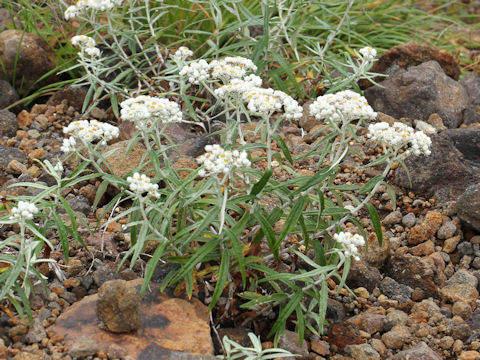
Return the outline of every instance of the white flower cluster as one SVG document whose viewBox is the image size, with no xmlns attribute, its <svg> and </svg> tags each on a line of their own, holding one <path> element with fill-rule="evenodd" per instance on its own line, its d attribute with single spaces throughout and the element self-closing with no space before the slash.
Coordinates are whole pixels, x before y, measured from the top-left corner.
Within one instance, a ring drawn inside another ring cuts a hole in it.
<svg viewBox="0 0 480 360">
<path fill-rule="evenodd" d="M 255 115 L 264 115 L 268 116 L 277 111 L 281 111 L 283 109 L 286 119 L 299 119 L 302 115 L 303 108 L 293 98 L 281 91 L 271 89 L 271 88 L 266 89 L 260 88 L 255 88 L 245 92 L 243 96 L 244 99 L 247 103 L 247 107 L 250 112 Z"/>
<path fill-rule="evenodd" d="M 371 61 L 375 60 L 377 55 L 377 51 L 373 48 L 369 47 L 365 47 L 361 49 L 360 48 L 359 52 L 362 57 L 365 61 Z"/>
<path fill-rule="evenodd" d="M 368 137 L 377 142 L 382 143 L 396 150 L 406 146 L 411 146 L 406 152 L 407 154 L 412 153 L 417 156 L 422 155 L 429 156 L 431 153 L 430 149 L 431 139 L 422 131 L 414 131 L 414 129 L 400 122 L 396 122 L 391 126 L 385 122 L 381 122 L 369 125 L 368 130 L 369 130 Z"/>
<path fill-rule="evenodd" d="M 173 60 L 178 63 L 184 62 L 187 58 L 193 55 L 193 51 L 192 51 L 188 48 L 184 46 L 180 46 L 177 51 L 171 56 L 172 60 Z"/>
<path fill-rule="evenodd" d="M 182 121 L 182 113 L 178 104 L 167 99 L 142 95 L 134 98 L 127 99 L 120 104 L 121 108 L 121 115 L 122 119 L 134 122 L 138 129 L 147 129 L 155 125 L 159 122 L 167 123 L 172 122 L 178 122 Z"/>
<path fill-rule="evenodd" d="M 195 84 L 201 84 L 199 83 L 206 80 L 210 77 L 209 70 L 209 65 L 205 60 L 201 59 L 190 63 L 190 64 L 183 67 L 179 73 L 179 75 L 188 79 L 188 82 Z"/>
<path fill-rule="evenodd" d="M 224 59 L 218 60 L 212 60 L 209 65 L 212 77 L 216 79 L 220 79 L 226 83 L 232 79 L 240 79 L 244 77 L 248 72 L 256 72 L 257 68 L 253 62 L 249 59 L 242 57 L 225 57 Z"/>
<path fill-rule="evenodd" d="M 200 165 L 204 165 L 205 169 L 200 169 L 198 175 L 204 177 L 213 174 L 228 174 L 232 169 L 240 167 L 250 167 L 251 165 L 246 152 L 237 150 L 231 151 L 225 151 L 220 145 L 216 144 L 214 145 L 209 145 L 205 146 L 206 153 L 198 157 L 197 161 Z"/>
<path fill-rule="evenodd" d="M 159 199 L 160 195 L 158 191 L 158 184 L 151 183 L 151 179 L 144 174 L 140 175 L 138 172 L 133 174 L 133 176 L 127 178 L 127 182 L 130 184 L 129 189 L 133 192 L 141 196 L 143 193 L 147 193 L 147 196 L 151 196 Z"/>
<path fill-rule="evenodd" d="M 64 14 L 66 20 L 72 19 L 85 12 L 89 10 L 100 11 L 105 11 L 113 9 L 116 6 L 120 6 L 123 2 L 123 0 L 78 0 L 75 5 L 69 6 L 66 10 Z"/>
<path fill-rule="evenodd" d="M 119 130 L 118 128 L 107 123 L 103 123 L 96 120 L 79 120 L 71 123 L 66 127 L 64 127 L 63 132 L 66 134 L 71 134 L 81 141 L 85 143 L 91 142 L 99 140 L 103 146 L 106 142 L 119 136 Z M 68 143 L 64 142 L 62 148 L 64 147 L 68 149 L 72 146 L 74 146 L 75 142 L 70 143 L 70 138 Z"/>
<path fill-rule="evenodd" d="M 38 208 L 32 203 L 23 201 L 19 201 L 16 208 L 15 206 L 11 209 L 12 215 L 9 219 L 21 219 L 28 220 L 33 219 L 34 215 L 38 213 Z"/>
<path fill-rule="evenodd" d="M 65 153 L 69 153 L 75 150 L 76 146 L 76 141 L 74 137 L 70 137 L 66 139 L 63 139 L 63 144 L 60 148 L 61 151 Z"/>
<path fill-rule="evenodd" d="M 375 120 L 377 113 L 373 110 L 364 97 L 350 90 L 346 90 L 332 94 L 328 94 L 317 98 L 314 103 L 310 105 L 310 112 L 317 120 L 328 120 L 336 122 L 340 122 L 343 120 L 349 122 L 356 119 L 363 120 Z"/>
<path fill-rule="evenodd" d="M 358 251 L 358 247 L 365 245 L 365 240 L 361 235 L 355 234 L 354 235 L 349 232 L 341 232 L 337 234 L 334 234 L 334 238 L 337 242 L 341 244 L 344 250 L 345 255 L 348 257 L 353 256 L 354 260 L 359 260 Z"/>
<path fill-rule="evenodd" d="M 64 170 L 64 169 L 63 165 L 61 161 L 58 161 L 54 167 L 54 169 L 57 173 L 62 174 Z"/>
<path fill-rule="evenodd" d="M 235 97 L 241 97 L 246 92 L 252 90 L 259 87 L 262 83 L 262 79 L 258 76 L 254 75 L 249 75 L 242 79 L 232 79 L 227 85 L 223 85 L 220 87 L 214 90 L 214 92 L 218 97 L 223 98 L 230 97 L 228 96 Z"/>
<path fill-rule="evenodd" d="M 91 57 L 99 57 L 100 55 L 100 50 L 94 46 L 96 44 L 94 39 L 85 35 L 78 35 L 73 37 L 72 37 L 71 41 L 73 46 L 80 48 L 82 53 L 85 53 Z"/>
<path fill-rule="evenodd" d="M 190 83 L 197 84 L 208 79 L 221 80 L 225 83 L 227 83 L 233 79 L 240 79 L 245 77 L 248 72 L 254 72 L 258 69 L 253 62 L 249 59 L 241 57 L 227 57 L 220 60 L 213 60 L 209 63 L 202 59 L 192 62 L 181 69 L 179 75 L 186 78 Z"/>
</svg>

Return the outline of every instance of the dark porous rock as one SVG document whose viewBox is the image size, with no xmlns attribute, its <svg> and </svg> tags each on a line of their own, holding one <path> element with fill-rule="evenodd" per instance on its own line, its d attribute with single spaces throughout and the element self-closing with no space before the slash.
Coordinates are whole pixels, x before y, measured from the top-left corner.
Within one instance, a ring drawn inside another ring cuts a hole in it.
<svg viewBox="0 0 480 360">
<path fill-rule="evenodd" d="M 462 220 L 462 222 L 480 232 L 480 183 L 470 185 L 458 199 L 456 204 L 458 217 Z"/>
<path fill-rule="evenodd" d="M 477 308 L 470 316 L 466 321 L 466 322 L 470 327 L 472 331 L 478 331 L 480 328 L 480 308 Z"/>
<path fill-rule="evenodd" d="M 334 299 L 328 298 L 326 315 L 326 319 L 332 322 L 337 322 L 343 320 L 345 317 L 345 310 L 344 305 L 340 302 Z"/>
<path fill-rule="evenodd" d="M 421 341 L 416 345 L 406 350 L 400 352 L 396 354 L 393 358 L 395 360 L 442 360 L 443 358 L 437 353 L 428 346 L 425 342 Z"/>
<path fill-rule="evenodd" d="M 426 62 L 434 60 L 439 63 L 445 74 L 455 80 L 459 80 L 460 68 L 452 54 L 444 50 L 440 50 L 426 44 L 421 45 L 414 42 L 409 42 L 394 47 L 382 54 L 380 58 L 374 64 L 374 65 L 370 71 L 377 73 L 392 75 L 397 69 L 406 69 L 412 66 L 416 66 Z"/>
<path fill-rule="evenodd" d="M 418 194 L 422 194 L 429 197 L 435 197 L 438 203 L 442 204 L 457 200 L 460 195 L 464 193 L 465 189 L 472 184 L 477 184 L 480 176 L 480 171 L 465 163 L 463 154 L 453 145 L 451 141 L 439 135 L 431 135 L 432 144 L 430 149 L 432 153 L 428 157 L 422 156 L 417 157 L 411 156 L 404 160 L 410 174 L 411 184 L 407 174 L 401 166 L 396 172 L 395 177 L 397 184 Z"/>
<path fill-rule="evenodd" d="M 99 289 L 96 310 L 98 318 L 101 322 L 104 329 L 115 333 L 128 333 L 139 328 L 141 315 L 140 310 L 140 297 L 135 288 L 128 285 L 128 282 L 124 280 L 112 280 L 104 283 Z"/>
<path fill-rule="evenodd" d="M 0 173 L 5 171 L 6 170 L 8 165 L 12 160 L 16 160 L 21 163 L 26 163 L 27 159 L 26 155 L 22 152 L 16 148 L 0 145 Z"/>
<path fill-rule="evenodd" d="M 55 92 L 47 101 L 47 105 L 53 105 L 53 106 L 61 104 L 65 99 L 68 106 L 72 106 L 75 110 L 80 112 L 82 109 L 85 97 L 86 97 L 88 89 L 84 87 L 67 87 L 63 89 Z"/>
<path fill-rule="evenodd" d="M 72 210 L 80 212 L 86 215 L 87 215 L 91 212 L 92 208 L 89 201 L 89 199 L 82 195 L 78 195 L 67 201 L 71 207 L 73 209 Z"/>
<path fill-rule="evenodd" d="M 468 271 L 464 269 L 459 269 L 457 272 L 446 281 L 446 285 L 450 285 L 461 284 L 468 285 L 472 287 L 476 288 L 478 284 L 478 280 L 477 277 L 472 274 Z"/>
<path fill-rule="evenodd" d="M 447 139 L 461 152 L 463 156 L 463 160 L 468 164 L 472 166 L 476 166 L 480 168 L 480 127 L 476 126 L 472 126 L 470 127 L 454 129 L 448 129 L 442 132 L 441 136 Z"/>
<path fill-rule="evenodd" d="M 18 123 L 17 118 L 15 114 L 7 110 L 0 110 L 0 136 L 14 137 L 16 134 L 17 129 L 18 131 Z"/>
<path fill-rule="evenodd" d="M 393 279 L 389 277 L 385 277 L 380 284 L 379 288 L 382 293 L 390 299 L 399 301 L 399 303 L 402 303 L 411 301 L 411 295 L 413 290 L 409 286 L 399 283 Z"/>
<path fill-rule="evenodd" d="M 9 82 L 5 80 L 0 80 L 0 109 L 4 108 L 12 104 L 18 100 L 19 100 L 19 96 L 15 89 L 11 86 Z"/>
<path fill-rule="evenodd" d="M 114 271 L 107 266 L 102 266 L 93 272 L 93 278 L 94 282 L 98 287 L 102 286 L 105 282 L 113 280 L 117 280 L 119 279 L 119 275 Z"/>
<path fill-rule="evenodd" d="M 350 270 L 348 274 L 346 284 L 351 288 L 355 288 L 362 287 L 366 288 L 370 293 L 376 287 L 377 287 L 382 279 L 382 276 L 379 270 L 375 267 L 369 265 L 363 261 L 357 261 L 353 260 L 351 266 Z"/>
<path fill-rule="evenodd" d="M 42 324 L 40 320 L 41 319 L 36 318 L 34 322 L 34 326 L 29 330 L 25 337 L 26 342 L 30 344 L 37 343 L 41 341 L 47 336 L 45 329 Z"/>
<path fill-rule="evenodd" d="M 3 64 L 0 74 L 0 79 L 7 80 L 11 79 L 15 77 L 16 81 L 13 85 L 19 94 L 22 95 L 31 87 L 38 88 L 47 85 L 56 81 L 56 75 L 51 75 L 38 81 L 43 76 L 55 68 L 55 56 L 53 51 L 45 41 L 37 35 L 18 30 L 6 30 L 0 33 L 0 59 Z"/>
<path fill-rule="evenodd" d="M 345 348 L 345 352 L 353 357 L 354 359 L 359 360 L 380 360 L 381 358 L 380 354 L 374 349 L 372 347 L 370 344 L 364 343 L 365 344 L 353 345 L 349 345 Z"/>
<path fill-rule="evenodd" d="M 386 274 L 398 282 L 410 286 L 411 288 L 420 287 L 428 297 L 432 296 L 437 298 L 438 294 L 438 287 L 435 281 L 435 273 L 437 269 L 434 264 L 420 257 L 414 256 L 403 252 L 397 251 L 386 265 Z"/>
<path fill-rule="evenodd" d="M 397 119 L 408 117 L 413 119 L 427 121 L 432 113 L 437 113 L 443 120 L 444 125 L 450 128 L 456 128 L 463 122 L 463 111 L 469 107 L 468 97 L 463 87 L 445 74 L 439 64 L 435 61 L 430 61 L 417 66 L 410 67 L 407 71 L 401 71 L 383 81 L 380 86 L 373 86 L 365 90 L 365 96 L 370 104 L 376 111 L 380 111 Z"/>
</svg>

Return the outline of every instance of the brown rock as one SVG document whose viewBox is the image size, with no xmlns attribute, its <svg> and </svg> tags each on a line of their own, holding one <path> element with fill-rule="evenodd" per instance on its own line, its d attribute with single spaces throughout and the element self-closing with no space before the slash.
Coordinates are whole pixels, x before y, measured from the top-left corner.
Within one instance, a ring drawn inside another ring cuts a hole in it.
<svg viewBox="0 0 480 360">
<path fill-rule="evenodd" d="M 27 172 L 27 167 L 23 164 L 18 161 L 19 160 L 14 159 L 8 163 L 7 170 L 7 172 L 15 175 L 19 175 L 24 173 Z"/>
<path fill-rule="evenodd" d="M 182 180 L 186 178 L 192 171 L 188 169 L 192 169 L 194 170 L 198 168 L 198 165 L 196 161 L 190 158 L 180 158 L 173 164 L 173 168 L 178 172 L 178 174 Z"/>
<path fill-rule="evenodd" d="M 47 152 L 43 149 L 39 148 L 41 149 L 36 149 L 32 151 L 28 154 L 29 159 L 31 160 L 38 159 L 42 159 L 43 156 L 47 154 Z"/>
<path fill-rule="evenodd" d="M 27 33 L 21 30 L 6 30 L 0 33 L 0 58 L 3 64 L 2 69 L 5 71 L 0 71 L 0 78 L 4 80 L 12 79 L 15 75 L 16 82 L 14 86 L 18 93 L 22 95 L 33 86 L 37 88 L 56 81 L 56 75 L 51 75 L 36 83 L 36 81 L 55 68 L 55 55 L 47 43 L 42 38 L 37 35 Z"/>
<path fill-rule="evenodd" d="M 464 223 L 480 232 L 480 184 L 476 183 L 468 187 L 462 195 L 458 198 L 457 203 L 458 216 Z"/>
<path fill-rule="evenodd" d="M 142 314 L 140 326 L 136 332 L 132 333 L 114 334 L 98 328 L 95 307 L 98 296 L 94 295 L 88 296 L 74 304 L 61 314 L 54 325 L 49 328 L 53 335 L 64 334 L 66 347 L 71 347 L 74 341 L 83 335 L 88 336 L 95 340 L 100 351 L 106 353 L 112 343 L 121 344 L 127 355 L 135 359 L 145 358 L 151 360 L 164 359 L 174 359 L 177 351 L 200 355 L 213 355 L 213 347 L 210 332 L 208 312 L 205 306 L 195 299 L 187 300 L 169 297 L 161 294 L 157 285 L 150 283 L 151 291 L 147 291 L 141 299 L 140 305 Z M 129 283 L 139 291 L 142 282 L 142 278 Z M 175 359 L 184 359 L 180 356 Z"/>
<path fill-rule="evenodd" d="M 462 351 L 458 359 L 461 360 L 479 360 L 480 358 L 480 353 L 472 350 L 473 351 Z"/>
<path fill-rule="evenodd" d="M 348 345 L 355 344 L 360 344 L 363 342 L 359 332 L 358 326 L 348 322 L 339 322 L 331 325 L 328 329 L 328 335 L 327 333 L 329 343 L 335 345 L 340 348 L 343 348 Z"/>
<path fill-rule="evenodd" d="M 356 325 L 362 330 L 372 335 L 377 332 L 381 332 L 384 326 L 385 315 L 377 313 L 370 312 L 366 312 L 362 313 L 351 318 L 347 320 L 347 321 Z"/>
<path fill-rule="evenodd" d="M 88 89 L 84 87 L 67 87 L 56 92 L 47 100 L 47 105 L 57 105 L 61 103 L 66 99 L 68 106 L 72 106 L 75 110 L 80 112 L 82 109 L 84 100 L 87 93 Z"/>
<path fill-rule="evenodd" d="M 30 115 L 30 113 L 25 110 L 22 110 L 17 116 L 18 122 L 18 126 L 21 128 L 30 126 L 32 123 L 32 118 Z"/>
<path fill-rule="evenodd" d="M 382 341 L 388 348 L 393 349 L 398 349 L 402 347 L 406 343 L 410 341 L 411 334 L 408 327 L 400 325 L 395 325 L 389 332 L 382 334 Z"/>
<path fill-rule="evenodd" d="M 411 66 L 416 66 L 429 61 L 434 60 L 438 62 L 445 73 L 447 75 L 455 80 L 459 80 L 460 69 L 458 64 L 452 54 L 444 50 L 440 50 L 426 44 L 421 45 L 414 42 L 407 42 L 409 43 L 399 45 L 392 48 L 383 54 L 374 64 L 371 70 L 373 72 L 387 74 L 392 74 L 396 68 L 401 68 L 406 69 Z"/>
<path fill-rule="evenodd" d="M 101 326 L 106 330 L 116 333 L 127 333 L 136 330 L 140 325 L 140 298 L 135 288 L 129 286 L 127 281 L 123 280 L 112 280 L 104 283 L 100 288 L 98 292 L 98 297 L 96 311 L 98 318 L 102 322 Z"/>
<path fill-rule="evenodd" d="M 381 358 L 379 353 L 369 344 L 363 343 L 365 344 L 353 345 L 349 345 L 345 348 L 345 352 L 350 354 L 355 360 L 380 360 Z"/>
<path fill-rule="evenodd" d="M 462 284 L 452 284 L 444 287 L 440 290 L 440 294 L 443 301 L 453 303 L 461 301 L 465 302 L 471 305 L 474 305 L 479 295 L 479 294 L 476 288 L 470 285 Z"/>
<path fill-rule="evenodd" d="M 369 265 L 363 261 L 358 261 L 352 260 L 350 271 L 347 277 L 347 284 L 350 288 L 354 288 L 363 287 L 370 291 L 377 287 L 381 280 L 382 280 L 382 276 L 377 268 Z"/>
<path fill-rule="evenodd" d="M 422 224 L 412 227 L 409 231 L 407 238 L 409 244 L 414 245 L 425 242 L 434 236 L 442 223 L 442 214 L 436 211 L 431 211 L 427 213 L 427 214 Z"/>
<path fill-rule="evenodd" d="M 466 302 L 462 301 L 458 301 L 453 304 L 452 310 L 452 314 L 455 316 L 459 316 L 465 320 L 469 318 L 472 314 L 472 309 L 471 305 Z"/>
<path fill-rule="evenodd" d="M 136 144 L 127 155 L 125 155 L 129 144 L 129 140 L 125 140 L 106 147 L 103 153 L 108 164 L 109 164 L 112 174 L 121 178 L 125 177 L 128 173 L 137 169 L 146 151 L 146 149 L 139 143 Z M 149 175 L 151 178 L 154 174 L 151 170 Z M 106 157 L 106 154 L 113 151 L 114 152 Z M 106 166 L 103 166 L 107 171 Z"/>
<path fill-rule="evenodd" d="M 325 356 L 330 354 L 330 346 L 328 342 L 316 339 L 315 339 L 311 341 L 311 350 L 316 353 L 320 355 Z"/>
<path fill-rule="evenodd" d="M 371 232 L 368 236 L 368 251 L 362 251 L 362 255 L 361 258 L 365 260 L 368 264 L 377 268 L 381 268 L 386 260 L 390 253 L 390 240 L 389 236 L 384 235 L 381 247 L 378 242 L 377 237 L 375 233 Z"/>
<path fill-rule="evenodd" d="M 429 240 L 427 241 L 409 249 L 409 251 L 412 255 L 419 256 L 424 256 L 431 255 L 435 250 L 435 245 L 433 241 Z"/>
<path fill-rule="evenodd" d="M 445 240 L 443 248 L 443 251 L 447 253 L 451 253 L 454 252 L 458 244 L 461 240 L 461 235 L 456 235 L 458 236 L 455 236 Z"/>
<path fill-rule="evenodd" d="M 387 274 L 398 282 L 409 286 L 412 288 L 421 287 L 424 291 L 426 296 L 438 296 L 438 287 L 435 282 L 435 273 L 437 270 L 433 264 L 423 258 L 404 253 L 397 251 L 391 258 L 386 268 Z"/>
</svg>

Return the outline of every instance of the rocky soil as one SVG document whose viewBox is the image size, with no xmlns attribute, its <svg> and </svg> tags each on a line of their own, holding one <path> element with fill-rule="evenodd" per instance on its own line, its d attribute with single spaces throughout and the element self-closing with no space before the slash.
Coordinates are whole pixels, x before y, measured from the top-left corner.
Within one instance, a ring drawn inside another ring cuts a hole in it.
<svg viewBox="0 0 480 360">
<path fill-rule="evenodd" d="M 432 154 L 427 158 L 410 158 L 406 161 L 411 177 L 400 166 L 389 173 L 389 182 L 395 186 L 398 205 L 394 207 L 386 188 L 381 189 L 373 201 L 381 215 L 385 238 L 380 248 L 374 235 L 368 239 L 369 245 L 359 261 L 353 262 L 347 283 L 355 295 L 344 289 L 336 296 L 336 284 L 331 282 L 327 317 L 330 324 L 322 337 L 311 336 L 300 346 L 295 333 L 287 330 L 278 345 L 311 360 L 423 359 L 480 359 L 480 78 L 471 73 L 459 81 L 460 70 L 451 55 L 426 46 L 410 43 L 392 49 L 381 57 L 374 71 L 389 73 L 381 88 L 364 84 L 366 97 L 379 115 L 377 120 L 391 122 L 398 120 L 431 134 Z M 109 225 L 106 231 L 91 235 L 86 228 L 80 229 L 89 247 L 89 251 L 72 243 L 69 263 L 65 261 L 55 233 L 48 234 L 57 248 L 50 256 L 56 260 L 66 279 L 59 279 L 51 268 L 47 293 L 40 286 L 30 300 L 34 315 L 33 326 L 24 324 L 4 307 L 0 307 L 0 359 L 29 360 L 52 359 L 209 359 L 219 349 L 217 339 L 225 335 L 248 346 L 247 332 L 261 332 L 273 320 L 266 318 L 255 318 L 240 312 L 213 330 L 205 306 L 198 298 L 188 299 L 160 293 L 155 283 L 169 268 L 159 268 L 150 289 L 144 297 L 138 300 L 137 293 L 147 257 L 139 259 L 131 270 L 126 266 L 115 272 L 129 241 L 120 221 Z M 62 128 L 74 119 L 83 118 L 80 111 L 85 90 L 66 89 L 55 94 L 44 104 L 37 104 L 29 109 L 0 110 L 0 194 L 4 196 L 36 193 L 32 188 L 7 188 L 13 183 L 27 181 L 47 184 L 51 181 L 34 161 L 61 158 Z M 364 146 L 353 144 L 354 152 L 345 162 L 335 182 L 339 184 L 360 184 L 381 173 L 377 168 L 358 169 L 381 155 L 381 149 L 367 142 Z M 282 127 L 281 134 L 295 155 L 308 151 L 322 136 L 322 126 L 306 112 L 301 121 Z M 84 224 L 94 224 L 104 209 L 91 209 L 99 182 L 78 183 L 64 195 Z M 208 137 L 176 125 L 168 130 L 181 149 L 176 161 L 179 168 L 194 166 L 193 158 L 202 152 Z M 136 148 L 128 157 L 109 158 L 115 173 L 121 175 L 136 167 L 143 151 Z M 0 80 L 0 109 L 16 101 L 20 95 L 5 81 Z M 315 161 L 307 159 L 295 165 L 296 170 L 306 175 L 315 173 Z M 131 125 L 122 123 L 121 141 L 110 146 L 125 147 L 132 130 Z M 115 122 L 111 114 L 96 108 L 87 118 Z M 273 175 L 278 181 L 287 180 L 289 175 L 277 166 Z M 360 220 L 370 234 L 374 232 L 367 214 L 361 214 Z M 15 227 L 0 228 L 0 237 L 9 236 Z M 100 309 L 102 321 L 100 325 L 95 310 L 97 301 L 104 302 Z M 0 45 L 5 37 L 15 40 L 15 34 L 4 31 L 0 36 Z M 293 270 L 294 262 L 285 257 L 284 266 Z M 21 55 L 34 61 L 40 57 L 34 53 Z M 219 301 L 220 306 L 230 300 L 225 297 Z M 272 342 L 265 341 L 263 346 L 273 346 Z M 2 60 L 8 54 L 0 52 Z"/>
</svg>

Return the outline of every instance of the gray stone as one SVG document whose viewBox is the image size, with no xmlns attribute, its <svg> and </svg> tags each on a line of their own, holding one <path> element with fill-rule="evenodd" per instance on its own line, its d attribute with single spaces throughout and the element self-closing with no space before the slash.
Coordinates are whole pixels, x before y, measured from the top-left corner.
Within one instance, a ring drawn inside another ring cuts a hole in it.
<svg viewBox="0 0 480 360">
<path fill-rule="evenodd" d="M 18 100 L 19 100 L 19 96 L 15 89 L 11 86 L 9 82 L 5 80 L 0 80 L 0 109 L 4 108 L 12 104 Z"/>
<path fill-rule="evenodd" d="M 99 350 L 98 345 L 95 340 L 87 336 L 82 336 L 76 340 L 69 351 L 69 355 L 74 358 L 81 358 L 95 355 Z"/>
<path fill-rule="evenodd" d="M 43 339 L 47 337 L 47 335 L 42 323 L 39 319 L 35 319 L 34 324 L 34 325 L 28 332 L 25 337 L 26 342 L 30 344 L 37 343 L 41 341 Z"/>
<path fill-rule="evenodd" d="M 409 228 L 414 226 L 416 223 L 416 218 L 414 213 L 409 213 L 402 217 L 402 223 L 405 227 Z"/>
<path fill-rule="evenodd" d="M 469 285 L 475 288 L 477 287 L 478 283 L 478 279 L 472 274 L 468 271 L 463 269 L 459 269 L 455 274 L 446 281 L 446 285 L 450 285 L 459 284 Z"/>
<path fill-rule="evenodd" d="M 480 231 L 480 183 L 470 185 L 458 199 L 456 204 L 458 216 L 464 223 L 478 231 Z"/>
<path fill-rule="evenodd" d="M 478 184 L 478 180 L 480 176 L 480 170 L 465 162 L 463 154 L 454 146 L 450 140 L 439 135 L 434 134 L 430 136 L 432 143 L 430 149 L 432 153 L 428 157 L 422 156 L 417 157 L 413 156 L 408 157 L 405 162 L 410 174 L 410 180 L 403 167 L 399 167 L 396 172 L 395 177 L 397 184 L 406 189 L 411 189 L 414 193 L 436 198 L 438 203 L 442 204 L 457 200 L 465 191 L 468 186 L 474 184 Z M 468 197 L 467 201 L 471 201 Z M 464 205 L 468 208 L 468 204 Z"/>
<path fill-rule="evenodd" d="M 426 121 L 435 112 L 442 118 L 445 125 L 449 128 L 457 128 L 463 120 L 463 113 L 469 106 L 467 93 L 462 86 L 445 74 L 439 64 L 435 61 L 430 61 L 420 65 L 411 67 L 406 71 L 401 71 L 383 81 L 380 86 L 374 86 L 365 90 L 365 96 L 370 104 L 376 111 L 380 111 L 397 119 L 404 117 Z"/>
<path fill-rule="evenodd" d="M 471 243 L 466 241 L 465 241 L 458 244 L 456 249 L 461 256 L 468 255 L 468 256 L 473 255 L 473 247 Z"/>
<path fill-rule="evenodd" d="M 80 212 L 86 215 L 87 215 L 91 212 L 92 208 L 89 201 L 85 196 L 81 195 L 78 195 L 68 200 L 69 205 L 71 206 L 72 210 Z"/>
<path fill-rule="evenodd" d="M 450 221 L 443 223 L 437 232 L 437 238 L 444 240 L 454 236 L 454 235 L 456 231 L 456 227 L 454 223 Z"/>
<path fill-rule="evenodd" d="M 393 358 L 395 360 L 442 360 L 442 357 L 428 346 L 425 342 L 422 341 L 413 347 L 409 349 L 400 352 L 396 354 Z"/>
<path fill-rule="evenodd" d="M 352 261 L 351 267 L 347 277 L 347 285 L 351 288 L 355 288 L 362 287 L 366 288 L 370 293 L 376 287 L 377 287 L 382 279 L 382 276 L 379 270 L 375 267 L 369 265 L 363 261 Z"/>
<path fill-rule="evenodd" d="M 19 30 L 6 30 L 0 33 L 0 59 L 3 65 L 0 74 L 0 79 L 7 80 L 15 78 L 15 83 L 13 85 L 18 93 L 22 96 L 30 87 L 38 88 L 56 81 L 56 75 L 53 74 L 38 81 L 43 76 L 55 68 L 55 55 L 53 51 L 50 47 L 40 36 Z"/>
<path fill-rule="evenodd" d="M 386 318 L 384 324 L 384 330 L 386 331 L 390 331 L 394 326 L 399 325 L 406 325 L 409 319 L 408 315 L 404 312 L 400 310 L 394 310 L 386 315 Z"/>
<path fill-rule="evenodd" d="M 402 220 L 402 213 L 399 211 L 394 211 L 387 215 L 382 221 L 383 224 L 386 225 L 392 225 L 400 223 Z"/>
<path fill-rule="evenodd" d="M 365 344 L 352 345 L 348 345 L 344 348 L 346 353 L 351 355 L 354 359 L 359 360 L 372 360 L 381 359 L 381 357 L 379 353 L 375 350 L 374 350 L 370 344 L 364 343 Z"/>
<path fill-rule="evenodd" d="M 14 137 L 16 134 L 17 129 L 18 131 L 18 123 L 17 118 L 15 114 L 7 110 L 1 110 L 0 113 L 0 136 Z"/>
<path fill-rule="evenodd" d="M 465 161 L 469 164 L 475 166 L 480 166 L 480 127 L 476 126 L 472 126 L 470 127 L 454 129 L 448 129 L 442 132 L 441 136 L 447 139 L 461 152 L 463 156 Z"/>
<path fill-rule="evenodd" d="M 389 298 L 393 300 L 397 300 L 401 303 L 412 301 L 411 300 L 412 289 L 408 286 L 399 283 L 393 279 L 389 277 L 385 277 L 382 281 L 379 288 L 382 293 Z"/>
<path fill-rule="evenodd" d="M 279 343 L 278 341 L 279 348 L 281 348 L 291 352 L 292 354 L 296 354 L 300 355 L 300 358 L 307 358 L 309 353 L 308 350 L 308 346 L 306 341 L 303 342 L 301 346 L 298 339 L 298 333 L 287 330 L 279 337 Z"/>
<path fill-rule="evenodd" d="M 468 75 L 463 78 L 460 82 L 460 83 L 464 88 L 468 96 L 471 105 L 474 106 L 480 106 L 480 77 L 475 76 L 473 73 L 469 73 Z"/>
<path fill-rule="evenodd" d="M 16 148 L 0 145 L 0 171 L 5 171 L 8 165 L 12 160 L 16 160 L 21 163 L 25 163 L 27 160 L 27 158 L 25 154 Z"/>
</svg>

